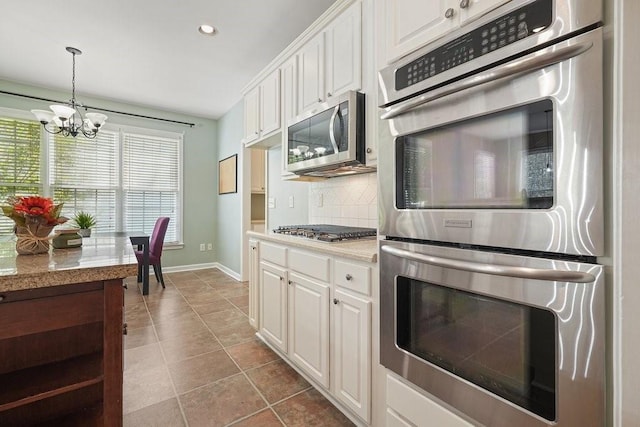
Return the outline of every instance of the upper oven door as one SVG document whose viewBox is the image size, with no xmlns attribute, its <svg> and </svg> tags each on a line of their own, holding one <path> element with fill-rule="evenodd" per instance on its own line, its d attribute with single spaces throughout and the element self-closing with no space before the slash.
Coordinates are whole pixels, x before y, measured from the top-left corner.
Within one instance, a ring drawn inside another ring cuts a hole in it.
<svg viewBox="0 0 640 427">
<path fill-rule="evenodd" d="M 383 209 L 380 234 L 408 238 L 540 251 L 597 256 L 603 254 L 602 176 L 602 30 L 596 29 L 576 37 L 526 55 L 387 108 L 383 116 L 388 122 L 388 143 L 380 143 L 379 170 L 383 179 L 379 180 L 380 196 Z"/>
</svg>

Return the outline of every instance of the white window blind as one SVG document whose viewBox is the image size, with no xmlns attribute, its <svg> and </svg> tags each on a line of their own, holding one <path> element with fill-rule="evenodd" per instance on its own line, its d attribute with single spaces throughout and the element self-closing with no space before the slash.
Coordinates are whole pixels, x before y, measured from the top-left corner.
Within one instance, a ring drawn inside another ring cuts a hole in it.
<svg viewBox="0 0 640 427">
<path fill-rule="evenodd" d="M 0 117 L 0 203 L 4 204 L 9 196 L 39 194 L 43 191 L 40 176 L 40 126 L 39 122 Z M 6 217 L 0 215 L 0 234 L 9 234 L 13 232 L 14 222 Z"/>
<path fill-rule="evenodd" d="M 179 218 L 181 178 L 181 137 L 169 138 L 125 132 L 123 135 L 122 172 L 122 184 L 124 195 L 124 219 L 126 231 L 143 231 L 150 234 L 158 217 L 166 216 L 171 218 L 165 238 L 165 243 L 178 242 L 177 226 Z"/>
<path fill-rule="evenodd" d="M 56 203 L 64 202 L 63 215 L 71 218 L 74 213 L 81 210 L 93 214 L 97 218 L 96 232 L 112 232 L 117 230 L 117 214 L 118 210 L 117 201 L 117 196 L 119 184 L 118 155 L 119 133 L 101 130 L 95 139 L 89 139 L 79 136 L 75 138 L 52 135 L 49 139 L 49 179 L 52 195 Z"/>
<path fill-rule="evenodd" d="M 157 217 L 166 216 L 171 218 L 164 243 L 181 243 L 182 134 L 134 128 L 119 131 L 102 128 L 95 139 L 64 137 L 43 133 L 40 123 L 33 120 L 24 120 L 13 117 L 0 117 L 0 202 L 4 202 L 8 196 L 38 194 L 53 198 L 56 203 L 64 202 L 62 214 L 70 218 L 78 211 L 83 210 L 95 215 L 97 219 L 96 233 L 122 231 L 152 233 Z M 13 221 L 0 215 L 0 234 L 13 234 Z M 41 139 L 47 143 L 40 144 Z"/>
</svg>

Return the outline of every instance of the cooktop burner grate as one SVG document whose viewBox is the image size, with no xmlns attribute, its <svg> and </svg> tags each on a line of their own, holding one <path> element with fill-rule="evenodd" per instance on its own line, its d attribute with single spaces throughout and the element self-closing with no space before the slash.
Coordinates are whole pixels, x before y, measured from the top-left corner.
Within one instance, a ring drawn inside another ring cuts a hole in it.
<svg viewBox="0 0 640 427">
<path fill-rule="evenodd" d="M 332 242 L 344 240 L 350 240 L 377 236 L 377 230 L 373 228 L 356 227 L 335 225 L 323 224 L 312 225 L 302 225 L 280 226 L 272 232 L 279 234 L 285 234 L 299 236 L 323 241 Z"/>
</svg>

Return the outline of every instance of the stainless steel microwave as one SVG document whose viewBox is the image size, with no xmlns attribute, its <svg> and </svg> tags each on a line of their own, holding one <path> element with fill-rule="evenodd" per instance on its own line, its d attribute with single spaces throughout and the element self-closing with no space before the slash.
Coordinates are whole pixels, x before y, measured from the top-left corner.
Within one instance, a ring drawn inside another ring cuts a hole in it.
<svg viewBox="0 0 640 427">
<path fill-rule="evenodd" d="M 320 112 L 298 116 L 287 128 L 287 171 L 300 175 L 323 177 L 329 177 L 374 171 L 376 168 L 366 167 L 364 108 L 365 102 L 363 93 L 351 91 L 322 104 Z"/>
</svg>

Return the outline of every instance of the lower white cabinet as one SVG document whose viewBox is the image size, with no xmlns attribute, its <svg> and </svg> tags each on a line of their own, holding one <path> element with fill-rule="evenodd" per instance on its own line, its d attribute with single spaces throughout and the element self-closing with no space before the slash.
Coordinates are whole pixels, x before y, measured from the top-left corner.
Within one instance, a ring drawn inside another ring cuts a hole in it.
<svg viewBox="0 0 640 427">
<path fill-rule="evenodd" d="M 250 239 L 249 242 L 249 316 L 249 322 L 251 326 L 257 329 L 259 328 L 259 306 L 260 302 L 259 281 L 260 268 L 259 247 L 258 241 L 254 239 Z"/>
<path fill-rule="evenodd" d="M 365 421 L 369 421 L 369 411 L 371 399 L 371 304 L 369 300 L 352 295 L 336 288 L 334 291 L 333 306 L 334 325 L 332 341 L 333 346 L 334 392 L 337 398 Z"/>
<path fill-rule="evenodd" d="M 371 419 L 372 359 L 372 338 L 371 264 L 346 260 L 344 258 L 260 241 L 259 290 L 260 334 L 291 363 L 356 417 L 368 425 Z"/>
<path fill-rule="evenodd" d="M 268 339 L 275 346 L 283 352 L 287 352 L 287 333 L 288 329 L 287 324 L 287 271 L 284 269 L 269 263 L 260 261 L 260 330 L 264 337 Z"/>
<path fill-rule="evenodd" d="M 289 356 L 295 363 L 316 381 L 325 387 L 329 387 L 329 308 L 330 286 L 304 277 L 295 273 L 289 273 Z"/>
</svg>

